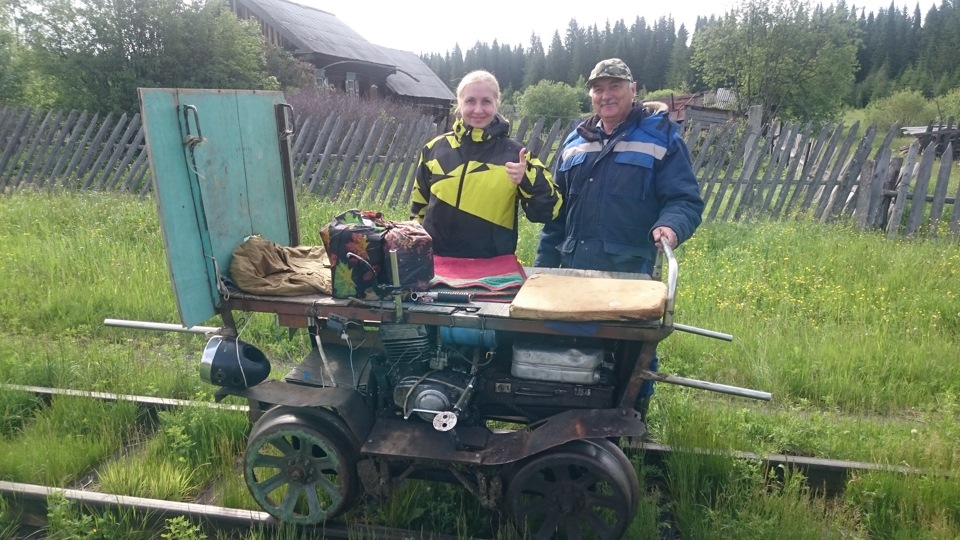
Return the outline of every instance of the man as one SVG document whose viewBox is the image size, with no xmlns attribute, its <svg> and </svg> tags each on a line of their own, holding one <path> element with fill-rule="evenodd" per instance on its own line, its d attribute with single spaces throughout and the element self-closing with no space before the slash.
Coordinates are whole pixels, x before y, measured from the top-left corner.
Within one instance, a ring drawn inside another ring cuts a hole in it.
<svg viewBox="0 0 960 540">
<path fill-rule="evenodd" d="M 534 266 L 574 268 L 650 274 L 659 247 L 664 241 L 674 248 L 690 237 L 701 222 L 704 205 L 686 146 L 679 133 L 679 126 L 671 121 L 664 110 L 652 110 L 634 102 L 636 84 L 627 65 L 620 58 L 601 60 L 590 74 L 587 84 L 595 115 L 581 123 L 564 141 L 554 178 L 563 199 L 559 217 L 543 226 Z M 645 380 L 635 405 L 644 419 L 653 389 L 652 381 Z M 657 360 L 654 355 L 650 370 L 657 371 Z"/>
</svg>

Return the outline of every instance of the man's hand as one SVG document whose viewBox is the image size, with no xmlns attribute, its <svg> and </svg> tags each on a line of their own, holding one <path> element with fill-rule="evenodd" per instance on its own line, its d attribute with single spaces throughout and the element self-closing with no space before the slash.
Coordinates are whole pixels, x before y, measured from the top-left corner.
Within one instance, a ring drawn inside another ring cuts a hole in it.
<svg viewBox="0 0 960 540">
<path fill-rule="evenodd" d="M 513 184 L 519 185 L 526 171 L 527 166 L 526 153 L 526 148 L 521 148 L 519 152 L 519 162 L 507 162 L 505 165 L 508 177 Z"/>
<path fill-rule="evenodd" d="M 678 239 L 676 234 L 670 227 L 662 226 L 655 228 L 652 232 L 652 237 L 657 248 L 662 250 L 662 242 L 666 241 L 671 248 L 676 248 L 678 244 Z"/>
</svg>

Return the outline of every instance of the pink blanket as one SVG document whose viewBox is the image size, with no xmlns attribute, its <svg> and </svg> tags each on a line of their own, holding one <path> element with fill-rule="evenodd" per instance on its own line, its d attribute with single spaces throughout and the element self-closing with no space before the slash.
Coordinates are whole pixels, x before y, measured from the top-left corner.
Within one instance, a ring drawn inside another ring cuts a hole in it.
<svg viewBox="0 0 960 540">
<path fill-rule="evenodd" d="M 477 288 L 488 291 L 508 291 L 512 293 L 523 284 L 527 276 L 515 255 L 509 254 L 491 258 L 461 258 L 438 256 L 434 255 L 434 277 L 431 283 L 431 288 L 435 286 L 444 286 L 457 289 L 470 288 Z"/>
</svg>

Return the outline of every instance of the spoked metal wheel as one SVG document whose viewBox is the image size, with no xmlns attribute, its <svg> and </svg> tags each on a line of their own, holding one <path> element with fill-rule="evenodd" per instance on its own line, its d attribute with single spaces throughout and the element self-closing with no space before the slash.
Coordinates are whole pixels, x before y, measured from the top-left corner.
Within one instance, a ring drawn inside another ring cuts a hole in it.
<svg viewBox="0 0 960 540">
<path fill-rule="evenodd" d="M 634 469 L 620 449 L 607 440 L 578 440 L 532 457 L 519 468 L 509 481 L 504 502 L 508 513 L 521 528 L 533 539 L 563 538 L 568 539 L 620 539 L 636 514 L 640 491 L 639 483 Z"/>
<path fill-rule="evenodd" d="M 247 486 L 257 503 L 267 512 L 281 521 L 303 525 L 318 524 L 352 507 L 358 493 L 358 476 L 356 472 L 357 452 L 339 429 L 321 414 L 281 406 L 264 414 L 251 430 L 244 459 L 244 474 Z"/>
</svg>

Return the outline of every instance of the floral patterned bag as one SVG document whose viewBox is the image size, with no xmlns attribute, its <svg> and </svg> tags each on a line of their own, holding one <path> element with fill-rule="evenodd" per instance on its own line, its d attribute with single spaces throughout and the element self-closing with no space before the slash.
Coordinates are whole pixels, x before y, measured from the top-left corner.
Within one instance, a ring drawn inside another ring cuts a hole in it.
<svg viewBox="0 0 960 540">
<path fill-rule="evenodd" d="M 372 299 L 378 296 L 376 287 L 384 267 L 384 238 L 389 228 L 389 224 L 379 212 L 350 209 L 336 216 L 331 223 L 320 229 L 320 236 L 330 261 L 332 278 L 332 296 L 339 298 L 355 297 Z"/>
</svg>

